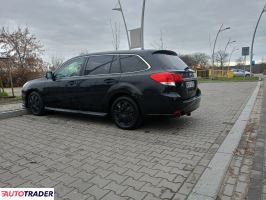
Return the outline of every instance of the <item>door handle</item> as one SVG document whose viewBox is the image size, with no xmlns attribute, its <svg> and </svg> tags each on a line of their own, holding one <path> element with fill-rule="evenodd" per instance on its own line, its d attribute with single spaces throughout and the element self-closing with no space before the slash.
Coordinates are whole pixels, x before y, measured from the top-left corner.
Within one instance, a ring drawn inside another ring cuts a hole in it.
<svg viewBox="0 0 266 200">
<path fill-rule="evenodd" d="M 117 80 L 113 79 L 106 79 L 103 81 L 107 84 L 114 84 L 118 82 Z"/>
<path fill-rule="evenodd" d="M 75 85 L 75 81 L 70 81 L 67 83 L 71 86 L 74 86 Z"/>
</svg>

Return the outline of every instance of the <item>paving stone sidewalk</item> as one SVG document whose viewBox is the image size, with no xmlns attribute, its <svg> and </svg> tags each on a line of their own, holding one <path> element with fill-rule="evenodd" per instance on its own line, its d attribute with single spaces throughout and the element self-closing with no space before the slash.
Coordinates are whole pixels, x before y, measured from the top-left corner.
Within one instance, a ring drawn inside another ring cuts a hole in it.
<svg viewBox="0 0 266 200">
<path fill-rule="evenodd" d="M 42 117 L 28 115 L 0 120 L 0 187 L 55 187 L 56 200 L 66 199 L 75 200 L 92 199 L 96 200 L 129 199 L 143 200 L 170 199 L 179 200 L 186 199 L 189 194 L 235 122 L 255 87 L 257 82 L 245 82 L 243 83 L 209 83 L 199 84 L 203 94 L 201 107 L 189 117 L 184 117 L 177 119 L 151 119 L 138 130 L 130 131 L 121 130 L 114 126 L 108 119 L 52 113 Z"/>
<path fill-rule="evenodd" d="M 255 150 L 255 154 L 253 159 L 253 163 L 251 171 L 251 177 L 247 198 L 248 200 L 259 199 L 261 199 L 266 200 L 266 146 L 265 148 L 266 142 L 266 90 L 266 76 L 264 76 L 263 101 L 262 99 L 261 115 L 260 122 L 257 135 L 256 145 Z"/>
<path fill-rule="evenodd" d="M 21 100 L 17 100 L 12 98 L 9 100 L 8 99 L 10 98 L 6 98 L 6 100 L 0 101 L 0 114 L 6 112 L 17 110 L 18 110 L 22 109 L 22 105 Z M 18 87 L 20 88 L 14 88 L 14 93 L 16 97 L 22 96 L 21 95 L 21 89 L 23 88 Z M 11 88 L 5 88 L 5 92 L 7 92 L 11 97 L 12 93 Z"/>
<path fill-rule="evenodd" d="M 4 112 L 7 112 L 17 110 L 22 109 L 22 103 L 12 103 L 8 104 L 0 104 L 0 114 Z"/>
<path fill-rule="evenodd" d="M 224 180 L 218 197 L 219 200 L 245 200 L 243 199 L 255 200 L 266 199 L 266 195 L 263 193 L 266 193 L 266 181 L 262 179 L 264 179 L 264 172 L 266 168 L 264 162 L 265 141 L 265 137 L 266 111 L 266 83 L 265 79 L 260 90 L 252 113 L 250 119 L 244 132 L 239 145 L 235 152 Z"/>
</svg>

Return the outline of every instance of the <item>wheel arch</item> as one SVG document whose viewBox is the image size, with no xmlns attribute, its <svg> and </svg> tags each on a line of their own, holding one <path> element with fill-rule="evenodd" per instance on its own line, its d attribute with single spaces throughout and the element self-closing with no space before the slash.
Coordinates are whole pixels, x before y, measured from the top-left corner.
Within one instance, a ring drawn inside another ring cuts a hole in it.
<svg viewBox="0 0 266 200">
<path fill-rule="evenodd" d="M 28 108 L 28 99 L 29 95 L 33 92 L 37 92 L 40 96 L 41 95 L 39 91 L 37 90 L 39 89 L 31 88 L 33 89 L 29 89 L 27 92 L 26 90 L 25 99 L 25 107 Z"/>
<path fill-rule="evenodd" d="M 142 109 L 140 105 L 139 98 L 141 98 L 137 96 L 139 95 L 135 95 L 129 92 L 125 91 L 121 92 L 118 92 L 112 95 L 109 100 L 108 105 L 108 113 L 110 113 L 110 110 L 113 103 L 116 99 L 122 96 L 126 96 L 134 100 L 136 103 L 141 113 L 142 113 Z"/>
</svg>

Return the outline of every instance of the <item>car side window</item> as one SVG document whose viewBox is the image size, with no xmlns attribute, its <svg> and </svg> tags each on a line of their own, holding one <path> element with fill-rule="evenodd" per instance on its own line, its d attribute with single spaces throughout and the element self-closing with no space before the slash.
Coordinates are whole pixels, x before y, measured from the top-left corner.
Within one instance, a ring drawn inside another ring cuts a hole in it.
<svg viewBox="0 0 266 200">
<path fill-rule="evenodd" d="M 67 62 L 55 72 L 55 76 L 58 77 L 65 77 L 80 76 L 81 68 L 82 70 L 82 66 L 84 63 L 85 59 L 84 57 L 81 57 L 73 59 L 68 62 Z"/>
<path fill-rule="evenodd" d="M 120 62 L 119 61 L 119 57 L 118 56 L 114 56 L 113 59 L 111 66 L 110 71 L 111 74 L 116 73 L 121 73 Z"/>
<path fill-rule="evenodd" d="M 137 56 L 135 55 L 122 55 L 120 56 L 120 60 L 122 71 L 123 72 L 134 72 L 144 70 L 148 68 L 147 64 Z"/>
<path fill-rule="evenodd" d="M 105 74 L 109 74 L 111 65 L 113 58 L 113 56 L 111 55 L 105 55 L 101 56 L 91 56 L 89 59 L 85 68 L 84 75 L 90 75 Z"/>
</svg>

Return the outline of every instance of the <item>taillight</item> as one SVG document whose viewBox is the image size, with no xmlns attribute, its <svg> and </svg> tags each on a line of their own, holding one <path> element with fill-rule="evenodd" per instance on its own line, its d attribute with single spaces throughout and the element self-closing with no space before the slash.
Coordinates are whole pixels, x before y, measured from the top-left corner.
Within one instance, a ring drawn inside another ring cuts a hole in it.
<svg viewBox="0 0 266 200">
<path fill-rule="evenodd" d="M 150 75 L 150 78 L 155 81 L 164 85 L 175 86 L 176 81 L 177 82 L 181 82 L 183 79 L 181 75 L 179 74 L 177 74 L 169 72 L 158 72 L 160 73 L 155 73 Z"/>
</svg>

